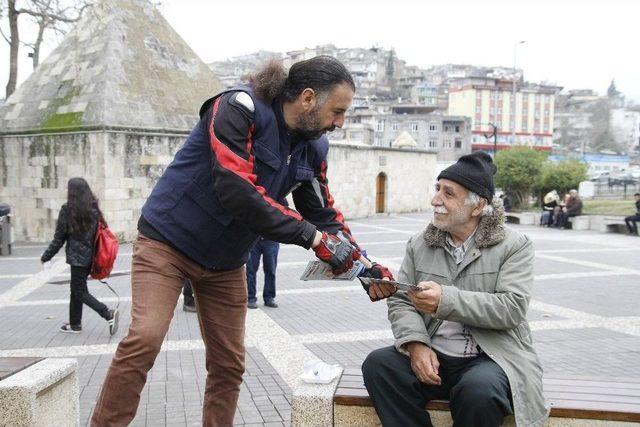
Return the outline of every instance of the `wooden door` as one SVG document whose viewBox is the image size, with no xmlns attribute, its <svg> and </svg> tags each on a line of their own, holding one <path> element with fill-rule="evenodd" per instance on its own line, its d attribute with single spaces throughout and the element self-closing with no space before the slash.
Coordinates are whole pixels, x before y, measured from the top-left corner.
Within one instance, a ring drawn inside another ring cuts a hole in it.
<svg viewBox="0 0 640 427">
<path fill-rule="evenodd" d="M 376 184 L 376 213 L 385 213 L 385 196 L 386 180 L 386 176 L 384 173 L 380 173 L 377 177 Z"/>
</svg>

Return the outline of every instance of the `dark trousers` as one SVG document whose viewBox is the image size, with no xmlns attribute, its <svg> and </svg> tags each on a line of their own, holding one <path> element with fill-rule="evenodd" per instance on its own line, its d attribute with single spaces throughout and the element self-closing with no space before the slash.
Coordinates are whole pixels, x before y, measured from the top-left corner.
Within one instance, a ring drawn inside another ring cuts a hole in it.
<svg viewBox="0 0 640 427">
<path fill-rule="evenodd" d="M 251 251 L 246 267 L 247 275 L 248 297 L 248 302 L 256 302 L 256 277 L 258 269 L 260 265 L 260 258 L 262 255 L 263 261 L 263 270 L 265 278 L 263 293 L 263 300 L 268 302 L 276 298 L 276 275 L 277 261 L 279 249 L 279 243 L 261 238 Z"/>
<path fill-rule="evenodd" d="M 245 363 L 244 334 L 247 307 L 245 273 L 244 267 L 231 270 L 207 270 L 167 245 L 139 235 L 133 249 L 131 280 L 132 291 L 131 322 L 127 336 L 119 344 L 108 371 L 93 413 L 90 426 L 95 427 L 127 426 L 134 419 L 147 376 L 160 350 L 170 325 L 185 277 L 191 280 L 198 309 L 198 318 L 205 349 L 207 374 L 204 389 L 203 413 L 202 426 L 207 427 L 227 427 L 233 424 Z"/>
<path fill-rule="evenodd" d="M 439 375 L 442 380 L 442 385 L 428 385 L 419 381 L 411 369 L 410 358 L 396 351 L 395 347 L 387 347 L 372 351 L 363 363 L 362 370 L 366 387 L 373 402 L 378 415 L 384 427 L 432 426 L 431 421 L 425 407 L 426 403 L 432 400 L 441 399 L 449 400 L 450 411 L 454 421 L 454 427 L 485 427 L 501 425 L 505 416 L 513 413 L 512 408 L 509 382 L 503 370 L 486 355 L 470 358 L 455 358 L 437 353 L 440 364 Z"/>
<path fill-rule="evenodd" d="M 556 225 L 557 226 L 561 228 L 567 228 L 569 218 L 577 216 L 576 214 L 568 214 L 564 212 L 561 212 L 558 217 Z"/>
<path fill-rule="evenodd" d="M 638 234 L 637 222 L 640 222 L 640 213 L 631 216 L 625 217 L 625 222 L 629 232 L 634 234 Z"/>
<path fill-rule="evenodd" d="M 87 285 L 87 279 L 90 272 L 90 268 L 71 266 L 70 296 L 69 313 L 69 323 L 73 326 L 81 326 L 82 318 L 83 304 L 87 305 L 99 314 L 102 318 L 109 319 L 110 315 L 108 307 L 99 301 L 89 293 Z"/>
<path fill-rule="evenodd" d="M 193 294 L 192 285 L 190 280 L 189 279 L 185 279 L 183 283 L 183 289 L 182 291 L 184 300 L 184 304 L 187 305 L 193 306 L 195 304 L 195 300 Z"/>
</svg>

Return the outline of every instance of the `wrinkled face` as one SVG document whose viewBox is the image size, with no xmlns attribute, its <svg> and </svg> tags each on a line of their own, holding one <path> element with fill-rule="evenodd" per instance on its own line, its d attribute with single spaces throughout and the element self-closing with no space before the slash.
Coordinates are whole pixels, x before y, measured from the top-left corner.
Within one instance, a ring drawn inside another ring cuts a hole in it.
<svg viewBox="0 0 640 427">
<path fill-rule="evenodd" d="M 640 196 L 638 195 L 636 195 L 634 196 L 636 201 L 640 201 Z"/>
<path fill-rule="evenodd" d="M 329 93 L 322 104 L 317 101 L 323 101 L 310 89 L 306 89 L 301 96 L 303 97 L 302 103 L 304 110 L 297 118 L 294 132 L 302 138 L 306 140 L 317 139 L 325 133 L 333 131 L 336 127 L 341 128 L 344 123 L 346 111 L 351 104 L 354 93 L 350 86 L 345 83 L 334 87 Z"/>
<path fill-rule="evenodd" d="M 465 201 L 469 193 L 467 189 L 458 183 L 442 178 L 436 183 L 435 190 L 435 194 L 431 201 L 434 211 L 434 219 L 433 224 L 439 229 L 450 233 L 454 233 L 467 225 L 473 218 L 475 209 L 473 205 L 465 205 Z"/>
</svg>

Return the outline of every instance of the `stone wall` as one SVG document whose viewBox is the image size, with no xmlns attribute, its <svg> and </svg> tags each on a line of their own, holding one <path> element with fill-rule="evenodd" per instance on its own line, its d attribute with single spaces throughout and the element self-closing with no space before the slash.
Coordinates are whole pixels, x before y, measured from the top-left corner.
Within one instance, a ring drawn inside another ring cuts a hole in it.
<svg viewBox="0 0 640 427">
<path fill-rule="evenodd" d="M 135 236 L 136 222 L 143 204 L 164 169 L 186 138 L 186 134 L 144 133 L 128 133 L 116 131 L 97 131 L 78 133 L 25 135 L 0 137 L 0 201 L 11 204 L 15 240 L 49 241 L 53 235 L 60 207 L 66 202 L 67 182 L 70 177 L 85 177 L 100 202 L 101 208 L 111 228 L 122 240 L 130 240 Z"/>
<path fill-rule="evenodd" d="M 354 145 L 332 144 L 328 157 L 328 172 L 329 186 L 335 201 L 335 205 L 348 218 L 364 217 L 376 214 L 376 179 L 380 173 L 386 174 L 385 203 L 385 212 L 390 213 L 415 212 L 428 209 L 435 179 L 436 161 L 436 153 L 419 150 L 410 150 Z"/>
<path fill-rule="evenodd" d="M 0 201 L 10 203 L 14 217 L 14 239 L 46 242 L 52 238 L 59 210 L 66 199 L 67 179 L 77 176 L 85 178 L 100 201 L 100 205 L 111 228 L 123 240 L 132 240 L 136 233 L 136 224 L 142 205 L 160 176 L 186 138 L 186 134 L 179 134 L 102 130 L 93 132 L 54 134 L 38 134 L 0 137 Z M 428 152 L 336 144 L 330 148 L 328 177 L 335 204 L 347 218 L 358 218 L 376 214 L 376 179 L 381 172 L 386 175 L 386 212 L 399 213 L 428 209 L 436 165 L 436 154 Z"/>
</svg>

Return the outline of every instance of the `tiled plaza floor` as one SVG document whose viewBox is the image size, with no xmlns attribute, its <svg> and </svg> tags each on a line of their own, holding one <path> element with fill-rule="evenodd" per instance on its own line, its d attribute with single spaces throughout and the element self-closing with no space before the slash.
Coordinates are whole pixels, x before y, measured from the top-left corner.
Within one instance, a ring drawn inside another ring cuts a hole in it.
<svg viewBox="0 0 640 427">
<path fill-rule="evenodd" d="M 536 251 L 535 269 L 536 279 L 529 316 L 534 334 L 534 341 L 547 374 L 640 378 L 640 310 L 637 303 L 640 299 L 640 238 L 587 231 L 563 231 L 532 226 L 514 226 L 532 238 Z M 297 279 L 313 253 L 296 247 L 283 246 L 279 257 L 277 310 L 260 306 L 259 310 L 250 310 L 247 319 L 247 366 L 235 420 L 238 425 L 289 425 L 292 387 L 296 384 L 278 348 L 273 348 L 264 332 L 279 334 L 278 346 L 285 340 L 302 357 L 314 356 L 326 362 L 349 366 L 358 365 L 371 350 L 392 343 L 385 303 L 371 303 L 357 282 L 302 282 Z M 42 244 L 16 243 L 12 256 L 0 258 L 0 355 L 76 356 L 80 366 L 81 425 L 87 424 L 116 345 L 126 333 L 130 319 L 129 272 L 132 246 L 123 244 L 115 270 L 119 273 L 109 281 L 121 296 L 121 329 L 114 338 L 109 337 L 105 322 L 85 306 L 81 335 L 60 334 L 56 330 L 68 316 L 68 268 L 44 284 L 33 283 L 34 274 L 40 271 L 39 255 L 44 249 Z M 205 375 L 203 352 L 196 314 L 183 312 L 180 301 L 165 344 L 149 376 L 134 425 L 199 425 Z M 397 271 L 402 259 L 406 240 L 424 228 L 429 217 L 427 213 L 371 217 L 350 222 L 354 235 L 370 256 Z M 91 282 L 90 291 L 109 306 L 116 303 L 112 293 L 97 282 Z M 63 260 L 62 252 L 53 261 Z"/>
</svg>

